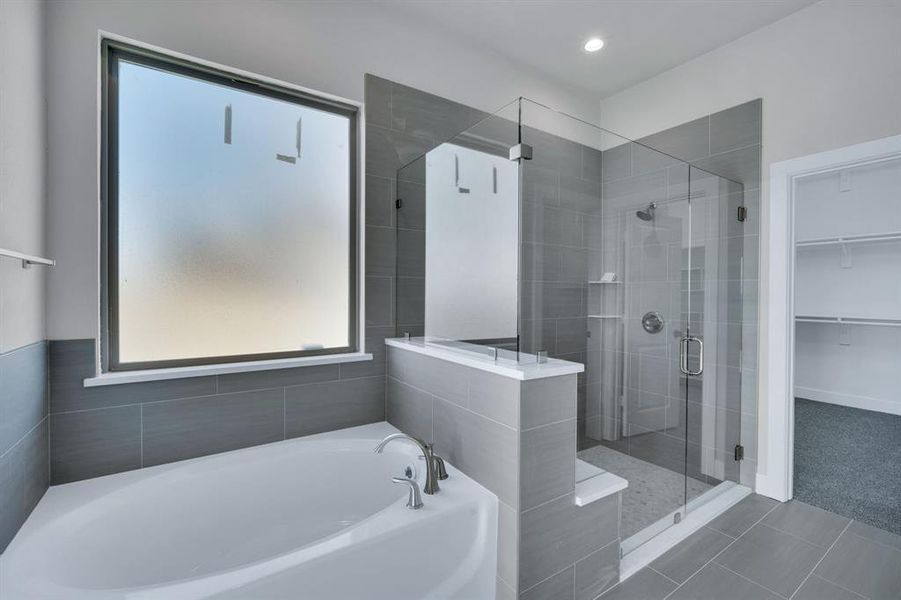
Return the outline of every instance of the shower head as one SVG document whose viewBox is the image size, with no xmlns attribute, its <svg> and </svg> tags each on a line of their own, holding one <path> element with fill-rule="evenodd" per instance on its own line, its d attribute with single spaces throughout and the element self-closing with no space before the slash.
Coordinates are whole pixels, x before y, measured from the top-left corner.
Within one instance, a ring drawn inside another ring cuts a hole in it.
<svg viewBox="0 0 901 600">
<path fill-rule="evenodd" d="M 636 216 L 640 219 L 644 221 L 652 221 L 654 218 L 654 212 L 657 206 L 656 203 L 651 202 L 648 206 L 647 209 L 643 210 L 636 211 Z"/>
</svg>

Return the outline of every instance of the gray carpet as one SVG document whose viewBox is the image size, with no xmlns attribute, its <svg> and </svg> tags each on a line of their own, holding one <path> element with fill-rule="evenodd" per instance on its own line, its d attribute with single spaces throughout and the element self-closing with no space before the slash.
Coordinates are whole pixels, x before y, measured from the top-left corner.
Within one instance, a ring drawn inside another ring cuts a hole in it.
<svg viewBox="0 0 901 600">
<path fill-rule="evenodd" d="M 669 513 L 683 506 L 685 499 L 685 476 L 681 474 L 603 446 L 597 446 L 578 452 L 578 458 L 628 480 L 628 486 L 622 495 L 621 538 L 625 539 L 657 521 Z M 689 498 L 693 498 L 713 487 L 690 477 L 688 481 Z"/>
<path fill-rule="evenodd" d="M 798 398 L 795 404 L 794 498 L 807 503 L 897 534 L 901 534 L 901 416 L 869 411 L 812 401 Z"/>
</svg>

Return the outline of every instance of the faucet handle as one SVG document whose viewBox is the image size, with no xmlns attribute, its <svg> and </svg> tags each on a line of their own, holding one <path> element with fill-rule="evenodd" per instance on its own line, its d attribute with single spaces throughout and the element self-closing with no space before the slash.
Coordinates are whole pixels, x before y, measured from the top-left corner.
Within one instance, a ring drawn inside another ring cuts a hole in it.
<svg viewBox="0 0 901 600">
<path fill-rule="evenodd" d="M 401 477 L 393 477 L 391 482 L 398 484 L 406 484 L 409 488 L 408 500 L 406 506 L 412 510 L 416 510 L 420 509 L 424 506 L 421 495 L 421 491 L 418 483 L 412 479 Z"/>
<path fill-rule="evenodd" d="M 438 479 L 442 481 L 450 478 L 446 470 L 445 463 L 443 458 L 433 453 L 432 458 L 434 465 L 435 472 Z"/>
<path fill-rule="evenodd" d="M 437 479 L 442 481 L 448 479 L 449 476 L 446 470 L 444 459 L 438 455 L 434 453 L 433 442 L 425 445 L 429 455 L 427 458 L 431 462 L 430 466 L 434 475 Z"/>
</svg>

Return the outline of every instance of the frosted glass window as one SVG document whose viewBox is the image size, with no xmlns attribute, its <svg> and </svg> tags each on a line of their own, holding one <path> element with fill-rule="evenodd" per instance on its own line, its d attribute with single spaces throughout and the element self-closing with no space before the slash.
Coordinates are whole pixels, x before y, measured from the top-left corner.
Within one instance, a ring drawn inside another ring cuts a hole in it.
<svg viewBox="0 0 901 600">
<path fill-rule="evenodd" d="M 354 318 L 355 310 L 353 224 L 354 112 L 282 94 L 260 91 L 178 67 L 173 68 L 112 51 L 109 102 L 114 103 L 110 131 L 110 183 L 109 206 L 110 368 L 131 368 L 347 351 L 355 345 Z"/>
</svg>

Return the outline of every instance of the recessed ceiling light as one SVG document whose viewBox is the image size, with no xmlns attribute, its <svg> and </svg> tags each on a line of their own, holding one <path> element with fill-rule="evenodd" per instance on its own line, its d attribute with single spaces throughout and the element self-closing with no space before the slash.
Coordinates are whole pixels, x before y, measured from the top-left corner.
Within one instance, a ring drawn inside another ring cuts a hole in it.
<svg viewBox="0 0 901 600">
<path fill-rule="evenodd" d="M 596 52 L 604 47 L 604 41 L 601 39 L 596 37 L 590 39 L 585 42 L 584 47 L 585 52 Z"/>
</svg>

